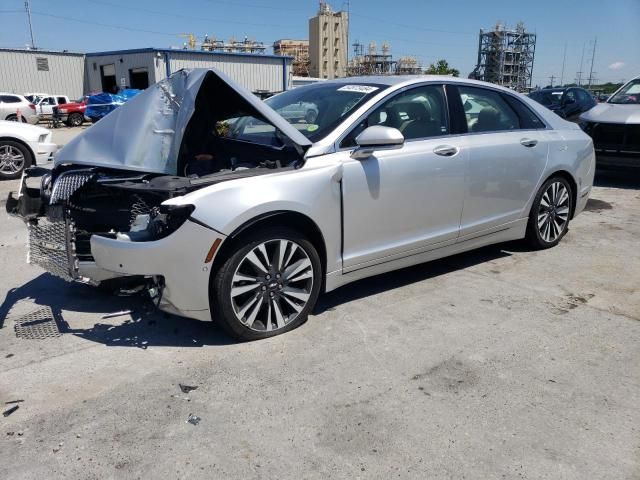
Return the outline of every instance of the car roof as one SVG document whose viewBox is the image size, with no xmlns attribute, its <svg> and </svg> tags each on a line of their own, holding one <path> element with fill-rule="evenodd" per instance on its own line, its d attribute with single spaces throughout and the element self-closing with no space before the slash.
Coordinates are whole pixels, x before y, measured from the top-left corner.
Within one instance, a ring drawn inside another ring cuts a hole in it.
<svg viewBox="0 0 640 480">
<path fill-rule="evenodd" d="M 444 75 L 390 75 L 384 76 L 380 75 L 378 76 L 358 76 L 335 79 L 322 82 L 323 85 L 334 83 L 343 84 L 376 84 L 388 86 L 409 85 L 427 82 L 438 82 L 457 83 L 465 85 L 474 85 L 493 88 L 513 93 L 516 91 L 494 84 L 477 80 Z"/>
</svg>

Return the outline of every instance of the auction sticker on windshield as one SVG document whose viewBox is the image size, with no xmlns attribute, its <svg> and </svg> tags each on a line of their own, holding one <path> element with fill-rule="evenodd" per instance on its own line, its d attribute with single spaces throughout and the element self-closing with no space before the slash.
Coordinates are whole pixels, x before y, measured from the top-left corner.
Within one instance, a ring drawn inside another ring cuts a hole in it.
<svg viewBox="0 0 640 480">
<path fill-rule="evenodd" d="M 336 91 L 357 92 L 367 94 L 371 93 L 379 89 L 378 88 L 378 87 L 369 86 L 365 85 L 345 85 Z"/>
</svg>

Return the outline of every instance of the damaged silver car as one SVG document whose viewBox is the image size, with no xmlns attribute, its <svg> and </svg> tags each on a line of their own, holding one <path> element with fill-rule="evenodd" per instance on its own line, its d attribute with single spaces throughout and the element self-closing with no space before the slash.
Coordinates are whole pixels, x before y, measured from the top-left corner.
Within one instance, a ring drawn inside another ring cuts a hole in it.
<svg viewBox="0 0 640 480">
<path fill-rule="evenodd" d="M 306 320 L 320 294 L 359 279 L 501 241 L 526 238 L 535 249 L 555 246 L 567 232 L 570 220 L 584 208 L 593 183 L 594 161 L 593 143 L 579 128 L 521 95 L 489 84 L 449 77 L 362 77 L 323 82 L 288 91 L 263 102 L 216 70 L 184 70 L 153 86 L 75 138 L 57 154 L 53 171 L 27 170 L 19 192 L 9 195 L 6 211 L 24 219 L 29 229 L 29 261 L 62 278 L 93 284 L 123 279 L 146 286 L 162 310 L 191 318 L 215 321 L 240 341 L 264 338 L 296 328 Z M 286 120 L 294 105 L 307 105 L 315 115 Z"/>
</svg>

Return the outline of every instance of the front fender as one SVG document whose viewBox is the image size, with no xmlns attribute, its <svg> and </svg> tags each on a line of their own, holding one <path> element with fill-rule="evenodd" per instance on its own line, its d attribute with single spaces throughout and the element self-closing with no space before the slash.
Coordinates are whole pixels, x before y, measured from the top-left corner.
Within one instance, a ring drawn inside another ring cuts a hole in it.
<svg viewBox="0 0 640 480">
<path fill-rule="evenodd" d="M 192 218 L 226 235 L 232 234 L 235 230 L 255 218 L 274 212 L 290 211 L 304 215 L 314 222 L 320 230 L 325 240 L 327 253 L 327 273 L 341 268 L 341 253 L 340 248 L 342 235 L 341 220 L 341 205 L 340 164 L 301 169 L 228 181 L 204 188 L 181 197 L 169 200 L 164 204 L 191 204 L 195 206 Z"/>
</svg>

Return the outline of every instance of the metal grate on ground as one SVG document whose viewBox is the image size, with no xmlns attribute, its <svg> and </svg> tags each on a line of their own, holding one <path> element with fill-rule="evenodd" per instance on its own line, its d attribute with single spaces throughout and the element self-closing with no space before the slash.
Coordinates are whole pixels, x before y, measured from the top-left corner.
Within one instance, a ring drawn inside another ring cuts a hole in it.
<svg viewBox="0 0 640 480">
<path fill-rule="evenodd" d="M 55 320 L 52 308 L 48 306 L 44 306 L 13 320 L 16 337 L 21 339 L 30 340 L 42 340 L 59 337 L 62 335 Z"/>
</svg>

